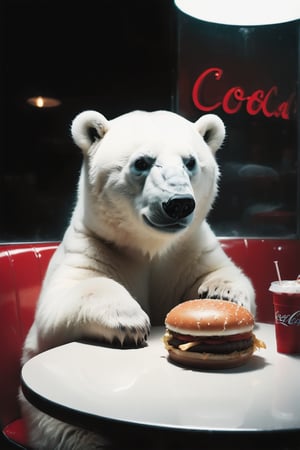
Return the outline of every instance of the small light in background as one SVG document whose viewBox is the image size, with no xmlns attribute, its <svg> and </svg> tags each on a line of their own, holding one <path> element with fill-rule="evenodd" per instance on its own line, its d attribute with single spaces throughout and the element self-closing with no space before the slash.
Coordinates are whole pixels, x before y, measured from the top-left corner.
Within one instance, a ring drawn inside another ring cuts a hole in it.
<svg viewBox="0 0 300 450">
<path fill-rule="evenodd" d="M 58 99 L 50 97 L 36 96 L 37 97 L 32 97 L 27 99 L 27 103 L 35 107 L 40 108 L 50 108 L 59 106 L 61 103 L 62 102 Z"/>
</svg>

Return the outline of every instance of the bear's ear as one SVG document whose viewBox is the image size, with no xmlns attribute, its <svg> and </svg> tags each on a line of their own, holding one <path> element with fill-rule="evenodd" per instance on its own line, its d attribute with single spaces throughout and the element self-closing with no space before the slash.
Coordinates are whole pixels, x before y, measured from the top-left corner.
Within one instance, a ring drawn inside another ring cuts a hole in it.
<svg viewBox="0 0 300 450">
<path fill-rule="evenodd" d="M 214 154 L 222 144 L 225 137 L 225 127 L 223 122 L 217 115 L 211 114 L 206 114 L 196 121 L 194 125 L 199 133 L 200 133 L 204 140 L 211 149 Z"/>
<path fill-rule="evenodd" d="M 87 152 L 91 145 L 96 141 L 102 139 L 104 135 L 107 131 L 109 127 L 109 123 L 107 119 L 101 114 L 95 111 L 84 111 L 75 117 L 72 123 L 71 129 L 71 133 L 74 141 L 84 152 Z"/>
</svg>

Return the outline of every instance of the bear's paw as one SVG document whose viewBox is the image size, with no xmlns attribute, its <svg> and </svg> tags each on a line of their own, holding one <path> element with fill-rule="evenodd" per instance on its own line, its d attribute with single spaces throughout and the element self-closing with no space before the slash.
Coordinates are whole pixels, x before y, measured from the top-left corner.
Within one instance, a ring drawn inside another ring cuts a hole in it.
<svg viewBox="0 0 300 450">
<path fill-rule="evenodd" d="M 241 276 L 241 278 L 234 281 L 225 280 L 221 278 L 217 278 L 203 282 L 200 286 L 198 290 L 198 294 L 199 298 L 221 299 L 233 302 L 243 306 L 254 313 L 253 306 L 254 302 L 253 299 L 254 295 L 252 287 L 249 283 L 247 279 Z"/>
</svg>

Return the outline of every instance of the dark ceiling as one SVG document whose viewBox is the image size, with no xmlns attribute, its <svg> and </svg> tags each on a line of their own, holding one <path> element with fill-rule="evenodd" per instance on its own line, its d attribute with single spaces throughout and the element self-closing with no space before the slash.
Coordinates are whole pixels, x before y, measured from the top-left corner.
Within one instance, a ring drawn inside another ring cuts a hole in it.
<svg viewBox="0 0 300 450">
<path fill-rule="evenodd" d="M 3 0 L 2 28 L 4 35 L 2 41 L 2 56 L 4 76 L 3 93 L 6 128 L 9 132 L 7 146 L 17 121 L 20 128 L 30 126 L 36 119 L 36 111 L 26 104 L 26 98 L 37 95 L 53 96 L 62 99 L 62 106 L 51 113 L 49 117 L 60 117 L 62 128 L 81 110 L 91 108 L 98 109 L 109 118 L 134 109 L 155 109 L 171 107 L 173 58 L 174 52 L 172 48 L 176 31 L 174 26 L 173 3 L 169 0 L 151 0 L 146 2 L 137 0 L 119 1 L 110 0 L 75 2 L 67 0 Z"/>
<path fill-rule="evenodd" d="M 173 63 L 171 46 L 175 31 L 173 27 L 173 3 L 169 0 L 159 0 L 141 1 L 137 0 L 119 1 L 110 0 L 75 2 L 67 0 L 4 0 L 4 21 L 3 25 L 4 37 L 5 84 L 10 95 L 18 102 L 30 95 L 45 94 L 57 96 L 67 101 L 73 98 L 88 98 L 87 102 L 95 103 L 102 108 L 116 108 L 117 113 L 135 107 L 148 107 L 165 106 L 170 100 L 170 69 Z M 124 105 L 112 107 L 118 103 Z"/>
</svg>

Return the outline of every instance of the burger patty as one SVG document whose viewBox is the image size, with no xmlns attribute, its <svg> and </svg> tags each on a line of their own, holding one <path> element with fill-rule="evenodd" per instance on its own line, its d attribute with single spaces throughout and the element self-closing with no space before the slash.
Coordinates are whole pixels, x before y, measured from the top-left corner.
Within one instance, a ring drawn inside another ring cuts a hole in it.
<svg viewBox="0 0 300 450">
<path fill-rule="evenodd" d="M 193 352 L 201 353 L 203 352 L 207 353 L 222 354 L 227 354 L 231 353 L 235 351 L 241 351 L 250 348 L 253 344 L 253 337 L 249 337 L 251 338 L 235 341 L 229 341 L 221 343 L 214 343 L 216 342 L 209 343 L 205 342 L 201 343 L 201 341 L 196 345 L 186 350 L 186 351 Z M 169 340 L 169 344 L 177 348 L 184 342 L 173 337 Z"/>
</svg>

